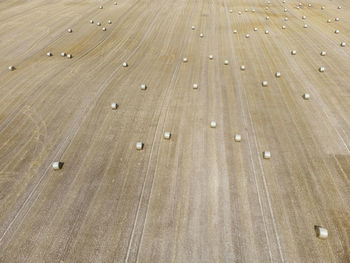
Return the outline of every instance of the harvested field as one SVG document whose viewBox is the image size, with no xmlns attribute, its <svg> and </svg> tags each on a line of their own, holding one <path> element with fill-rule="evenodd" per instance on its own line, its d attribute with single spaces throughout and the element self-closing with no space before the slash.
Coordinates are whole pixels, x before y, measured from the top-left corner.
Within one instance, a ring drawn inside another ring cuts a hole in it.
<svg viewBox="0 0 350 263">
<path fill-rule="evenodd" d="M 315 0 L 310 2 L 290 0 L 210 0 L 122 0 L 118 1 L 74 0 L 49 1 L 45 0 L 3 0 L 0 6 L 0 262 L 51 263 L 123 262 L 178 263 L 217 262 L 350 262 L 350 2 L 343 0 Z M 316 236 L 315 225 L 329 230 L 324 240 Z"/>
</svg>

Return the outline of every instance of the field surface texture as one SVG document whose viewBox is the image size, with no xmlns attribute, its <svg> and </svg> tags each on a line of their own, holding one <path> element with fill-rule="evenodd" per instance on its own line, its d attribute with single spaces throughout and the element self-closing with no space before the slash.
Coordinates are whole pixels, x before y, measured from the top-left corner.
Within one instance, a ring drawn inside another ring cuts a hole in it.
<svg viewBox="0 0 350 263">
<path fill-rule="evenodd" d="M 0 263 L 7 263 L 134 263 L 286 262 L 307 263 L 350 262 L 350 0 L 313 0 L 309 2 L 290 0 L 124 0 L 117 1 L 77 0 L 2 0 L 0 7 Z M 322 239 L 316 236 L 315 225 L 328 229 L 328 238 Z M 53 162 L 61 162 L 60 169 L 54 169 Z M 143 149 L 136 149 L 136 142 L 142 142 Z M 165 138 L 166 131 L 171 133 L 170 139 Z"/>
</svg>

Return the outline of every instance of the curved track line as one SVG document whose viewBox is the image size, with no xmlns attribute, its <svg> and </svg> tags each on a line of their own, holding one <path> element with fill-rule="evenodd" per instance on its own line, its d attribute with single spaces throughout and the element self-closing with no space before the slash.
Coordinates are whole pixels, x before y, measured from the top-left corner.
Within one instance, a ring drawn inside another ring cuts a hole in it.
<svg viewBox="0 0 350 263">
<path fill-rule="evenodd" d="M 71 128 L 72 131 L 76 130 L 75 131 L 70 141 L 68 141 L 70 137 L 69 136 L 59 145 L 59 149 L 54 156 L 54 158 L 51 158 L 51 162 L 59 157 L 57 156 L 62 156 L 69 147 L 76 136 L 81 125 L 85 120 L 96 104 L 99 99 L 106 88 L 108 86 L 115 76 L 115 74 L 121 70 L 122 66 L 118 66 L 113 72 L 108 79 L 104 81 L 97 93 L 92 103 L 88 103 L 83 112 L 84 113 L 87 108 L 88 110 L 86 114 L 81 114 L 75 120 L 82 116 L 80 123 L 74 121 L 75 125 Z M 50 167 L 49 165 L 45 170 L 39 181 L 31 192 L 28 197 L 22 205 L 16 215 L 0 238 L 0 249 L 3 244 L 4 238 L 11 228 L 13 224 L 17 218 L 37 189 L 46 175 Z M 155 16 L 151 25 L 144 35 L 140 41 L 138 45 L 129 55 L 125 56 L 126 60 L 129 60 L 136 52 L 140 47 L 146 38 L 149 32 L 153 26 L 156 18 L 158 16 L 159 12 Z M 20 224 L 21 224 L 26 216 L 29 212 L 32 206 L 30 206 L 24 215 Z M 41 192 L 39 192 L 37 196 L 33 201 L 32 204 L 37 200 Z M 62 153 L 60 154 L 61 149 L 62 149 Z"/>
</svg>

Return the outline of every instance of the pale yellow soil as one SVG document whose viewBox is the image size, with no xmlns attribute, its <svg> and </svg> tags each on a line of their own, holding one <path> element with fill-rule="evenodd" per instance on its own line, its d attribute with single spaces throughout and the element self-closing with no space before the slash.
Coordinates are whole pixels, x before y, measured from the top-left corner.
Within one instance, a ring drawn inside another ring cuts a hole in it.
<svg viewBox="0 0 350 263">
<path fill-rule="evenodd" d="M 113 1 L 71 0 L 52 1 L 46 0 L 5 0 L 0 2 L 0 263 L 81 262 L 165 262 L 193 263 L 204 262 L 350 262 L 350 2 L 343 0 L 313 0 L 310 8 L 304 0 L 300 9 L 296 8 L 300 1 L 264 0 L 120 0 L 116 6 Z M 315 224 L 327 228 L 330 236 L 325 240 L 317 239 L 314 228 Z M 65 162 L 61 170 L 54 171 L 51 164 L 55 161 Z M 263 151 L 271 151 L 271 160 L 263 159 Z M 135 150 L 138 140 L 144 143 L 143 151 Z M 163 133 L 171 131 L 171 140 L 164 140 Z M 72 53 L 73 58 L 61 57 L 60 52 Z M 234 142 L 235 133 L 242 136 L 242 142 Z M 116 111 L 111 109 L 111 102 L 119 103 Z M 310 100 L 303 100 L 303 93 L 310 93 Z M 210 128 L 210 121 L 216 121 L 218 127 Z M 147 84 L 147 90 L 140 90 L 143 83 Z M 10 65 L 16 66 L 14 71 L 7 70 Z M 281 78 L 274 77 L 277 71 L 281 72 Z M 261 86 L 264 80 L 268 81 L 268 87 Z M 320 66 L 325 67 L 325 72 L 319 72 Z M 121 67 L 125 60 L 129 67 Z M 191 88 L 197 82 L 198 89 Z M 324 49 L 326 56 L 319 55 Z"/>
</svg>

